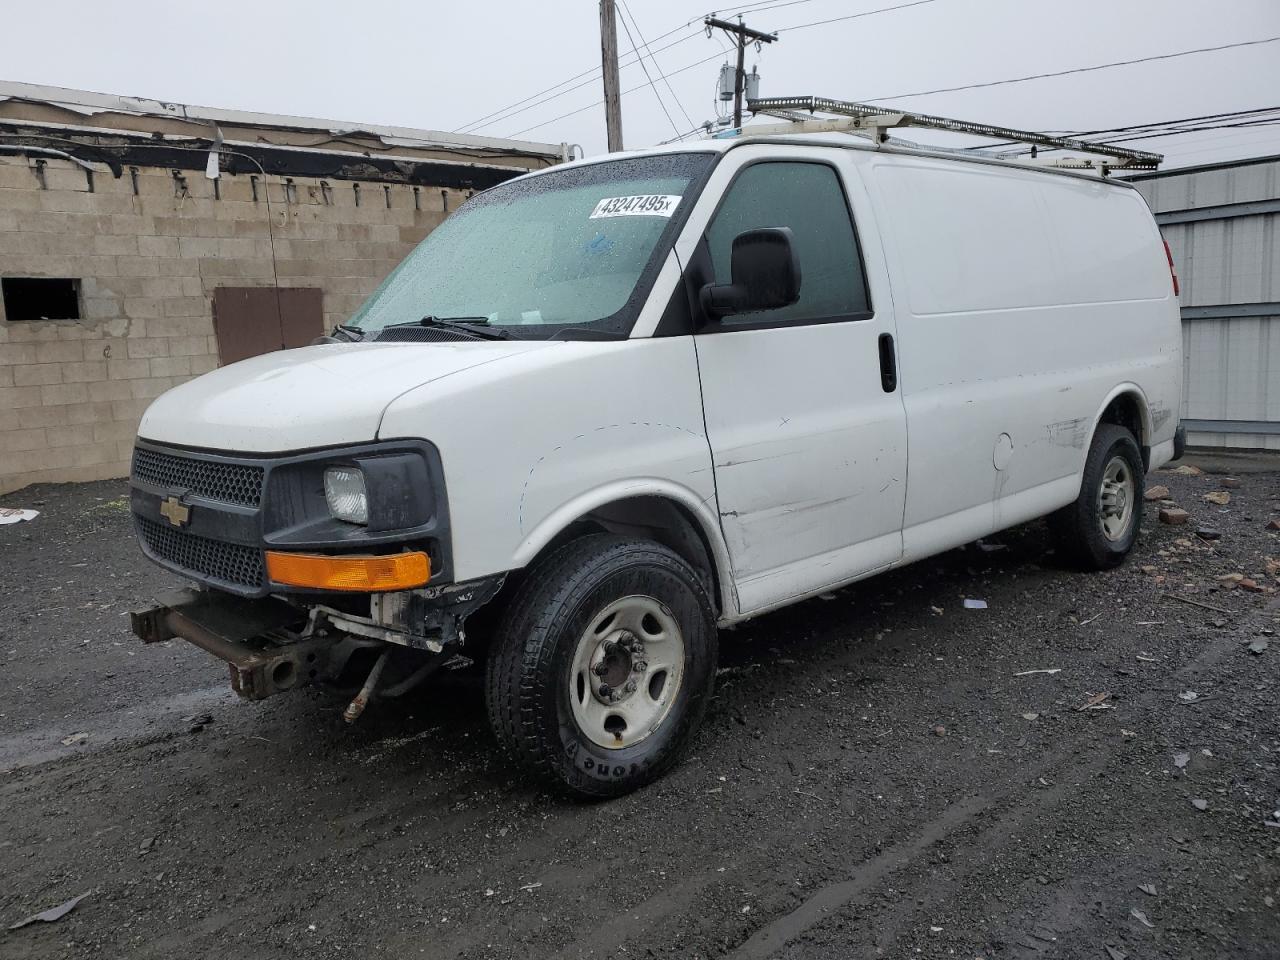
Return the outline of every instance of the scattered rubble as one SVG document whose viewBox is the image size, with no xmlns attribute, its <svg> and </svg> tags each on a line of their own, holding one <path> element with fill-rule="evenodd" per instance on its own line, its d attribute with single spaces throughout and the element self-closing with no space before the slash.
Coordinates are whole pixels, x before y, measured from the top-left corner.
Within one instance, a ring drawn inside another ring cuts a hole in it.
<svg viewBox="0 0 1280 960">
<path fill-rule="evenodd" d="M 1161 485 L 1155 485 L 1147 488 L 1144 494 L 1144 499 L 1150 502 L 1168 499 L 1170 496 L 1170 492 L 1167 486 Z"/>
<path fill-rule="evenodd" d="M 1170 525 L 1183 525 L 1187 523 L 1190 517 L 1188 512 L 1179 508 L 1162 508 L 1158 515 L 1160 522 Z"/>
<path fill-rule="evenodd" d="M 1219 491 L 1212 491 L 1204 494 L 1203 498 L 1207 501 L 1216 505 L 1225 506 L 1231 502 L 1231 494 L 1223 489 Z"/>
<path fill-rule="evenodd" d="M 37 922 L 51 923 L 57 921 L 70 912 L 82 901 L 89 896 L 92 891 L 88 891 L 59 905 L 23 919 L 9 926 L 10 931 L 16 930 Z"/>
</svg>

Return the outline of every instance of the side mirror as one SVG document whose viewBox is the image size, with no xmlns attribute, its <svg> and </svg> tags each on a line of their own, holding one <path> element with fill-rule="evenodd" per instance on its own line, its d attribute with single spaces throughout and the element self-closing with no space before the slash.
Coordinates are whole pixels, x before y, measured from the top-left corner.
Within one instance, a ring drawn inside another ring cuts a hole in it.
<svg viewBox="0 0 1280 960">
<path fill-rule="evenodd" d="M 745 231 L 734 238 L 731 255 L 731 282 L 726 284 L 707 284 L 700 292 L 701 303 L 707 315 L 714 318 L 780 308 L 798 302 L 801 284 L 801 270 L 793 245 L 793 233 L 789 227 L 770 227 Z"/>
</svg>

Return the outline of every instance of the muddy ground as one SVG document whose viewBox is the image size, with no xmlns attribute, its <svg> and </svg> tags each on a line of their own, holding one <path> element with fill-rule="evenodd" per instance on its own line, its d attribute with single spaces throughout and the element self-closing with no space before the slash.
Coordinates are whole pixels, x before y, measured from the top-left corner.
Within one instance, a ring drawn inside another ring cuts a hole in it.
<svg viewBox="0 0 1280 960">
<path fill-rule="evenodd" d="M 485 724 L 478 680 L 457 675 L 408 704 L 377 704 L 351 729 L 320 695 L 301 693 L 253 705 L 236 702 L 219 663 L 180 642 L 145 648 L 130 636 L 126 613 L 175 581 L 143 561 L 132 542 L 121 482 L 31 488 L 0 500 L 45 511 L 35 522 L 0 527 L 0 928 L 83 893 L 90 895 L 61 920 L 0 933 L 1 957 L 812 958 L 1278 958 L 1280 954 L 1280 644 L 1280 594 L 1219 589 L 1217 576 L 1239 572 L 1273 588 L 1265 558 L 1280 556 L 1280 534 L 1264 528 L 1280 511 L 1280 472 L 1245 473 L 1226 507 L 1204 501 L 1221 478 L 1153 475 L 1197 521 L 1222 533 L 1214 544 L 1148 516 L 1131 562 L 1110 574 L 1078 575 L 1055 565 L 1042 524 L 994 539 L 1006 549 L 966 548 L 725 632 L 717 697 L 690 759 L 657 785 L 616 802 L 587 804 L 546 797 L 502 759 Z M 987 610 L 964 609 L 964 598 L 985 599 Z"/>
</svg>

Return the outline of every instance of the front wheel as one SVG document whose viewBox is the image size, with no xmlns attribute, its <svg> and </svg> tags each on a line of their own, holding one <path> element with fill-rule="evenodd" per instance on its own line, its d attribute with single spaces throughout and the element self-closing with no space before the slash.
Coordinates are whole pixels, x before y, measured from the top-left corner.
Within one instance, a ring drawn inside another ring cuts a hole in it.
<svg viewBox="0 0 1280 960">
<path fill-rule="evenodd" d="M 584 796 L 603 797 L 621 795 L 654 779 L 676 762 L 696 732 L 711 696 L 718 653 L 713 608 L 702 579 L 684 559 L 658 543 L 607 535 L 594 535 L 573 541 L 538 563 L 518 590 L 500 626 L 489 658 L 486 695 L 491 723 L 500 742 L 521 765 L 551 785 Z"/>
<path fill-rule="evenodd" d="M 1110 569 L 1122 563 L 1135 543 L 1142 517 L 1145 470 L 1136 440 L 1127 429 L 1113 424 L 1102 424 L 1097 429 L 1087 457 L 1079 496 L 1075 502 L 1054 514 L 1049 520 L 1060 550 L 1070 562 L 1085 569 L 1096 570 Z"/>
</svg>

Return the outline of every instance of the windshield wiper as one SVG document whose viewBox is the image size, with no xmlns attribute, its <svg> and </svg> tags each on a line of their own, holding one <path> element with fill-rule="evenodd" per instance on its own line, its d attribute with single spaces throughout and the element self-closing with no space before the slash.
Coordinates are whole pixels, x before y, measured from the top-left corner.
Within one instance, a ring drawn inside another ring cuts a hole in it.
<svg viewBox="0 0 1280 960">
<path fill-rule="evenodd" d="M 485 339 L 500 340 L 511 340 L 516 339 L 511 333 L 503 329 L 493 327 L 486 316 L 463 316 L 443 317 L 427 315 L 416 321 L 408 321 L 387 325 L 387 327 L 412 326 L 434 327 L 459 329 Z"/>
<path fill-rule="evenodd" d="M 361 328 L 350 325 L 340 323 L 335 325 L 333 332 L 335 334 L 339 332 L 346 334 L 356 340 L 361 340 L 365 339 L 365 331 Z"/>
</svg>

